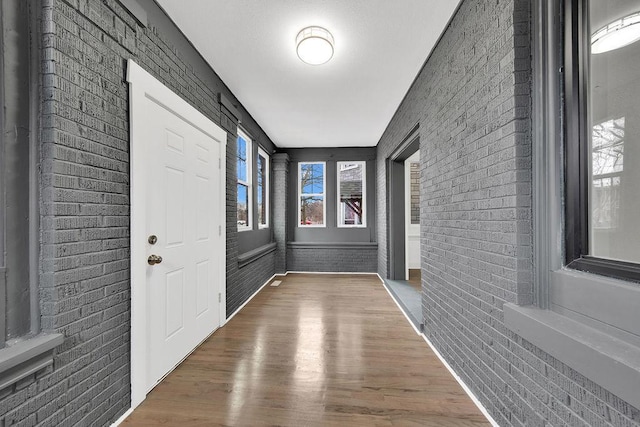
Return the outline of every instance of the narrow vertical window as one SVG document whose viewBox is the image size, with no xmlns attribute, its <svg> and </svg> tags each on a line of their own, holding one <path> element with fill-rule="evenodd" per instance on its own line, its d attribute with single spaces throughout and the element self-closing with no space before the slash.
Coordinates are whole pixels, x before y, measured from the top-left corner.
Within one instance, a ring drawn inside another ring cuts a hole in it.
<svg viewBox="0 0 640 427">
<path fill-rule="evenodd" d="M 269 172 L 270 168 L 269 161 L 269 157 L 264 150 L 258 147 L 257 166 L 257 196 L 258 222 L 259 228 L 269 228 Z"/>
<path fill-rule="evenodd" d="M 237 146 L 237 226 L 239 231 L 247 230 L 251 229 L 251 203 L 252 199 L 251 194 L 251 163 L 252 141 L 245 133 L 238 129 Z"/>
<path fill-rule="evenodd" d="M 323 162 L 309 162 L 305 163 L 299 163 L 298 175 L 299 179 L 299 225 L 302 227 L 324 226 L 326 209 L 325 200 L 325 174 L 326 164 Z"/>
<path fill-rule="evenodd" d="M 362 161 L 357 162 L 337 162 L 338 184 L 338 227 L 366 227 L 365 205 L 366 183 L 366 163 Z"/>
</svg>

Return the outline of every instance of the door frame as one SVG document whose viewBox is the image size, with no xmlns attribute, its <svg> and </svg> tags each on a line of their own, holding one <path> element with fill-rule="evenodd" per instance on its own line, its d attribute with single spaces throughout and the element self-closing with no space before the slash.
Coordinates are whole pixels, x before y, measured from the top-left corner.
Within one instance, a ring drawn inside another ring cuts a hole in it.
<svg viewBox="0 0 640 427">
<path fill-rule="evenodd" d="M 147 376 L 146 367 L 148 343 L 147 338 L 148 319 L 147 300 L 147 266 L 144 261 L 147 256 L 146 215 L 147 173 L 150 167 L 146 153 L 149 149 L 145 136 L 145 127 L 151 125 L 145 106 L 148 98 L 165 107 L 219 143 L 220 196 L 224 199 L 218 203 L 221 225 L 219 236 L 219 248 L 222 254 L 226 254 L 226 205 L 225 201 L 226 187 L 226 132 L 147 72 L 130 58 L 127 64 L 127 81 L 129 85 L 130 117 L 130 183 L 131 275 L 131 408 L 135 408 L 146 398 L 147 388 Z M 226 322 L 226 256 L 218 256 L 218 272 L 220 327 Z"/>
<path fill-rule="evenodd" d="M 387 278 L 394 280 L 405 280 L 406 268 L 406 237 L 405 224 L 406 220 L 405 213 L 405 168 L 404 161 L 420 149 L 419 124 L 416 124 L 403 140 L 399 146 L 387 159 L 387 254 Z"/>
</svg>

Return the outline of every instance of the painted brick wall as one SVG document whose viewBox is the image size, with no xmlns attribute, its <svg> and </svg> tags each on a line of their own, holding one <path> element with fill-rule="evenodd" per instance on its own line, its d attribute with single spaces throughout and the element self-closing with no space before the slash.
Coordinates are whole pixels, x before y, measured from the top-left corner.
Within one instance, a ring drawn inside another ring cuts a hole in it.
<svg viewBox="0 0 640 427">
<path fill-rule="evenodd" d="M 266 256 L 238 271 L 237 256 L 235 185 L 235 123 L 220 106 L 217 95 L 221 91 L 238 106 L 245 126 L 270 148 L 273 144 L 215 74 L 151 0 L 139 0 L 149 14 L 149 27 L 141 27 L 117 0 L 42 0 L 42 80 L 43 84 L 41 166 L 41 213 L 42 217 L 40 294 L 43 330 L 62 332 L 66 340 L 57 350 L 53 366 L 0 392 L 0 425 L 40 426 L 108 425 L 130 407 L 130 369 L 129 174 L 129 148 L 128 87 L 125 81 L 125 59 L 132 58 L 213 121 L 230 130 L 227 157 L 227 310 L 228 314 L 274 273 L 273 259 Z"/>
<path fill-rule="evenodd" d="M 411 170 L 410 173 L 410 212 L 411 224 L 420 224 L 420 164 L 411 162 L 410 165 Z"/>
<path fill-rule="evenodd" d="M 287 271 L 315 272 L 365 272 L 369 273 L 376 272 L 377 266 L 377 246 L 352 247 L 335 247 L 325 248 L 321 247 L 295 248 L 287 247 Z"/>
<path fill-rule="evenodd" d="M 636 426 L 640 424 L 639 411 L 508 330 L 503 323 L 503 304 L 507 302 L 528 303 L 532 299 L 531 160 L 531 106 L 530 2 L 525 0 L 465 0 L 390 123 L 378 146 L 379 274 L 386 275 L 387 255 L 386 248 L 385 161 L 408 132 L 419 122 L 422 176 L 421 189 L 421 244 L 425 333 L 501 426 Z"/>
<path fill-rule="evenodd" d="M 273 251 L 259 258 L 248 265 L 238 269 L 238 278 L 233 293 L 227 295 L 228 316 L 232 315 L 236 310 L 264 284 L 273 276 L 274 272 L 275 259 L 276 253 Z"/>
</svg>

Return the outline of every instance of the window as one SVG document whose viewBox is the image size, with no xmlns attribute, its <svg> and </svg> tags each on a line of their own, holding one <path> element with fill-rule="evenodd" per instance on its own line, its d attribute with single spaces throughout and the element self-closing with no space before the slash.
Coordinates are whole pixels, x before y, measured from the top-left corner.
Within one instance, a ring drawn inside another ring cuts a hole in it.
<svg viewBox="0 0 640 427">
<path fill-rule="evenodd" d="M 252 185 L 251 164 L 252 140 L 242 131 L 238 128 L 237 147 L 237 226 L 239 231 L 250 230 L 252 225 L 251 223 L 252 215 Z"/>
<path fill-rule="evenodd" d="M 640 188 L 633 152 L 639 150 L 637 132 L 630 128 L 637 122 L 638 78 L 638 43 L 597 55 L 591 51 L 591 34 L 616 19 L 640 9 L 639 0 L 614 2 L 603 0 L 535 0 L 534 7 L 533 139 L 534 301 L 536 308 L 526 302 L 504 304 L 505 325 L 512 331 L 636 408 L 640 403 L 637 387 L 640 376 L 637 360 L 640 343 L 640 290 L 637 265 L 631 260 L 638 250 L 627 236 L 620 236 L 621 228 L 631 235 L 638 232 L 630 228 L 629 193 L 633 186 Z M 595 234 L 609 235 L 609 246 Z M 621 260 L 607 250 L 621 251 Z M 612 84 L 606 75 L 614 76 L 618 83 Z M 628 106 L 636 102 L 635 112 Z"/>
<path fill-rule="evenodd" d="M 565 86 L 567 127 L 565 148 L 566 162 L 565 174 L 566 190 L 566 264 L 571 268 L 640 282 L 640 228 L 638 224 L 640 205 L 640 43 L 636 41 L 614 48 L 601 35 L 624 27 L 625 22 L 631 22 L 636 27 L 640 26 L 640 0 L 613 2 L 606 0 L 572 0 L 565 3 L 567 45 L 572 47 L 565 55 Z"/>
<path fill-rule="evenodd" d="M 259 228 L 265 228 L 269 227 L 269 173 L 270 167 L 269 162 L 270 162 L 268 154 L 260 148 L 258 148 L 257 165 L 257 192 L 258 224 Z"/>
<path fill-rule="evenodd" d="M 38 305 L 36 282 L 38 273 L 34 268 L 37 259 L 32 251 L 37 248 L 37 204 L 34 200 L 38 181 L 35 165 L 35 141 L 28 133 L 33 128 L 29 119 L 32 114 L 29 96 L 21 91 L 32 86 L 29 63 L 30 59 L 29 50 L 24 48 L 28 32 L 23 30 L 28 26 L 28 15 L 12 4 L 4 3 L 0 7 L 0 45 L 4 35 L 9 35 L 5 40 L 0 71 L 0 99 L 4 108 L 0 114 L 0 348 L 26 336 L 37 334 L 39 327 L 36 316 Z M 15 15 L 19 27 L 14 30 L 15 21 L 3 28 L 3 15 L 7 18 Z M 4 8 L 11 10 L 5 16 L 2 12 Z"/>
<path fill-rule="evenodd" d="M 39 276 L 38 262 L 39 254 L 39 189 L 38 112 L 39 100 L 38 95 L 39 67 L 35 65 L 40 61 L 37 40 L 40 40 L 36 18 L 37 5 L 33 1 L 17 2 L 0 2 L 0 101 L 4 108 L 0 112 L 0 361 L 0 384 L 5 388 L 53 363 L 53 349 L 63 342 L 63 335 L 40 333 L 40 322 L 38 282 Z"/>
<path fill-rule="evenodd" d="M 323 162 L 301 162 L 298 169 L 299 213 L 299 227 L 321 227 L 325 226 L 325 216 L 326 211 L 325 200 L 325 174 L 326 164 Z"/>
<path fill-rule="evenodd" d="M 338 227 L 366 227 L 365 205 L 366 179 L 366 163 L 362 161 L 357 162 L 337 162 L 338 184 Z"/>
</svg>

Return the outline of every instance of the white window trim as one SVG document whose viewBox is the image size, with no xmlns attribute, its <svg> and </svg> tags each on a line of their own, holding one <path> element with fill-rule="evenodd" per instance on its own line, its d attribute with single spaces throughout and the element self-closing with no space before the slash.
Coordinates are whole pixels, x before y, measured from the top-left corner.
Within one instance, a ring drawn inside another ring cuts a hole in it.
<svg viewBox="0 0 640 427">
<path fill-rule="evenodd" d="M 327 167 L 326 162 L 308 162 L 304 161 L 298 163 L 298 169 L 297 184 L 298 188 L 297 217 L 297 227 L 304 228 L 326 228 L 327 219 L 326 214 L 327 199 L 326 194 L 327 190 L 326 185 L 326 179 Z M 305 197 L 316 196 L 323 196 L 323 224 L 302 224 L 301 211 L 301 199 L 303 195 L 301 183 L 301 173 L 302 165 L 313 165 L 315 164 L 319 164 L 323 165 L 323 193 L 308 193 L 304 194 Z"/>
<path fill-rule="evenodd" d="M 367 178 L 366 171 L 366 161 L 338 161 L 336 170 L 337 184 L 337 228 L 367 228 L 367 215 L 366 178 Z M 342 212 L 342 204 L 340 200 L 340 171 L 349 170 L 358 166 L 356 165 L 362 165 L 362 202 L 363 212 L 362 225 L 356 225 L 342 224 L 343 217 Z M 342 164 L 353 164 L 355 167 L 348 167 L 344 169 L 340 169 Z"/>
<path fill-rule="evenodd" d="M 270 156 L 260 147 L 258 147 L 258 156 L 262 156 L 265 160 L 265 171 L 264 182 L 263 184 L 265 188 L 265 197 L 263 201 L 265 210 L 265 224 L 260 224 L 258 220 L 258 225 L 259 229 L 266 229 L 270 227 L 270 214 L 269 216 L 270 208 Z M 258 159 L 256 159 L 256 178 L 258 171 Z"/>
<path fill-rule="evenodd" d="M 253 179 L 252 170 L 252 161 L 253 145 L 252 140 L 245 132 L 238 128 L 238 137 L 242 137 L 247 143 L 246 151 L 247 153 L 246 165 L 247 163 L 247 181 L 244 181 L 237 178 L 237 184 L 239 184 L 247 186 L 248 199 L 247 204 L 247 223 L 245 226 L 237 225 L 237 231 L 248 231 L 253 229 L 253 188 L 252 183 Z M 236 152 L 236 163 L 237 161 L 237 150 Z M 237 139 L 236 141 L 236 151 L 237 149 Z M 236 205 L 237 203 L 237 196 L 236 198 Z"/>
</svg>

